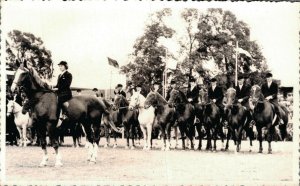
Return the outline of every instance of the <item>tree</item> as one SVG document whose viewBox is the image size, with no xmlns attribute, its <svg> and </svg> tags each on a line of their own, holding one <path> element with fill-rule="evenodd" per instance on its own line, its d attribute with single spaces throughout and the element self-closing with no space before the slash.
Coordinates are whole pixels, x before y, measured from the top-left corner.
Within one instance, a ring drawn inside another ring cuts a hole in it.
<svg viewBox="0 0 300 186">
<path fill-rule="evenodd" d="M 245 23 L 241 21 L 237 20 L 236 16 L 232 12 L 219 9 L 211 8 L 213 9 L 208 9 L 206 13 L 200 15 L 198 26 L 199 31 L 197 34 L 197 39 L 199 42 L 199 47 L 197 51 L 202 58 L 213 59 L 217 65 L 220 71 L 219 76 L 226 75 L 225 85 L 228 87 L 233 85 L 235 66 L 235 53 L 236 43 L 238 43 L 238 46 L 247 51 L 251 54 L 252 58 L 250 59 L 245 58 L 245 56 L 241 55 L 239 57 L 239 64 L 241 60 L 244 62 L 243 67 L 240 71 L 244 71 L 244 73 L 251 73 L 251 68 L 246 68 L 251 66 L 262 71 L 266 71 L 267 69 L 265 65 L 263 65 L 265 60 L 261 52 L 259 47 L 256 42 L 250 40 L 250 30 L 249 26 Z"/>
<path fill-rule="evenodd" d="M 199 44 L 199 43 L 196 37 L 196 33 L 198 32 L 197 24 L 199 21 L 200 12 L 196 9 L 192 8 L 188 9 L 186 9 L 181 13 L 181 17 L 184 21 L 185 31 L 186 31 L 184 35 L 180 38 L 179 43 L 181 48 L 180 49 L 180 55 L 186 56 L 185 57 L 184 61 L 181 62 L 181 67 L 187 76 L 188 77 L 188 81 L 189 83 L 191 76 L 192 78 L 192 73 L 193 69 L 196 69 L 198 65 L 197 62 L 199 62 L 199 55 L 194 51 L 196 51 Z"/>
<path fill-rule="evenodd" d="M 132 54 L 132 61 L 128 64 L 121 67 L 121 73 L 130 74 L 130 78 L 134 84 L 143 84 L 144 88 L 148 91 L 150 86 L 153 81 L 162 81 L 162 78 L 165 67 L 165 63 L 163 61 L 164 56 L 166 56 L 166 50 L 163 46 L 159 44 L 159 40 L 161 37 L 166 38 L 171 38 L 175 31 L 171 28 L 167 27 L 164 23 L 164 17 L 172 15 L 171 9 L 163 9 L 163 10 L 156 12 L 150 16 L 149 23 L 147 24 L 143 35 L 136 40 L 134 46 L 133 45 L 134 50 Z"/>
<path fill-rule="evenodd" d="M 42 78 L 49 79 L 51 78 L 53 71 L 53 65 L 51 57 L 51 52 L 44 47 L 42 39 L 32 34 L 33 33 L 22 32 L 18 30 L 14 30 L 8 33 L 8 38 L 6 41 L 6 50 L 7 56 L 6 61 L 7 65 L 13 68 L 13 69 L 17 69 L 19 65 L 25 61 L 30 61 L 38 72 Z"/>
</svg>

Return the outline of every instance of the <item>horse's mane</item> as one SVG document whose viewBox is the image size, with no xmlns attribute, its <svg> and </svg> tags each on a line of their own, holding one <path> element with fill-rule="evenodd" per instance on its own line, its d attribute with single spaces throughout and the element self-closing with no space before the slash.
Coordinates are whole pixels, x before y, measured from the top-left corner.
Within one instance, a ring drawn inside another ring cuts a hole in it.
<svg viewBox="0 0 300 186">
<path fill-rule="evenodd" d="M 38 86 L 46 90 L 51 90 L 48 84 L 42 80 L 39 76 L 37 71 L 33 68 L 29 69 L 29 72 L 35 81 Z"/>
<path fill-rule="evenodd" d="M 160 104 L 164 105 L 168 103 L 167 102 L 163 97 L 163 96 L 156 92 L 151 92 L 156 95 L 157 99 L 157 102 L 160 106 Z"/>
<path fill-rule="evenodd" d="M 227 89 L 227 92 L 230 91 L 236 92 L 236 90 L 232 87 L 231 87 Z"/>
<path fill-rule="evenodd" d="M 187 103 L 188 101 L 186 95 L 180 90 L 178 90 L 181 97 L 182 97 L 184 102 Z"/>
</svg>

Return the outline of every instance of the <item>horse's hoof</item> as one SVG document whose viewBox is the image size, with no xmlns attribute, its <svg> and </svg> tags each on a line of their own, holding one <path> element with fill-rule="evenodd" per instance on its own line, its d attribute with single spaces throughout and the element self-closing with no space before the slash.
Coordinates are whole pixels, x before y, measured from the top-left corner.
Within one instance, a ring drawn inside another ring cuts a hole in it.
<svg viewBox="0 0 300 186">
<path fill-rule="evenodd" d="M 260 149 L 258 153 L 262 153 L 262 149 L 261 151 Z"/>
<path fill-rule="evenodd" d="M 108 148 L 108 145 L 106 144 L 105 143 L 104 148 Z"/>
<path fill-rule="evenodd" d="M 96 161 L 91 161 L 90 160 L 89 165 L 95 165 L 96 163 Z"/>
<path fill-rule="evenodd" d="M 132 145 L 131 150 L 134 150 L 136 148 L 133 146 Z"/>
<path fill-rule="evenodd" d="M 116 143 L 113 147 L 113 148 L 117 148 L 117 147 Z"/>
<path fill-rule="evenodd" d="M 64 165 L 60 162 L 56 162 L 58 163 L 55 163 L 55 167 L 58 168 L 58 167 L 62 167 Z"/>
<path fill-rule="evenodd" d="M 268 150 L 268 154 L 272 154 L 272 150 Z"/>
</svg>

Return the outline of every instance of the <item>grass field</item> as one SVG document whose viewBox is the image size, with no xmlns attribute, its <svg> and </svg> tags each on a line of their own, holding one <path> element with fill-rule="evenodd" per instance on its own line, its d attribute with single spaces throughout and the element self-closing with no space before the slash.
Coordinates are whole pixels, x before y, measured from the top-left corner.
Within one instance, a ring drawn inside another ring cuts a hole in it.
<svg viewBox="0 0 300 186">
<path fill-rule="evenodd" d="M 48 180 L 63 181 L 102 181 L 107 182 L 116 181 L 135 182 L 154 181 L 168 183 L 178 181 L 182 183 L 213 181 L 234 181 L 238 183 L 244 181 L 282 181 L 284 182 L 292 180 L 292 150 L 293 146 L 292 142 L 281 142 L 273 143 L 273 154 L 267 154 L 267 142 L 264 143 L 264 154 L 258 154 L 258 141 L 254 142 L 253 152 L 248 151 L 249 141 L 242 141 L 242 148 L 240 153 L 235 153 L 235 147 L 231 141 L 229 152 L 220 151 L 221 144 L 218 142 L 218 148 L 217 152 L 206 151 L 182 150 L 161 151 L 157 148 L 150 151 L 143 151 L 140 145 L 134 150 L 128 150 L 124 148 L 125 140 L 119 140 L 117 148 L 103 148 L 104 140 L 101 141 L 98 153 L 98 160 L 96 165 L 90 165 L 86 162 L 87 152 L 87 148 L 74 148 L 70 146 L 72 140 L 67 136 L 66 141 L 67 146 L 60 147 L 64 165 L 62 168 L 54 168 L 55 157 L 53 148 L 48 148 L 49 156 L 49 166 L 44 168 L 38 168 L 42 155 L 41 147 L 30 146 L 26 147 L 6 146 L 6 177 L 7 181 L 25 181 L 29 183 L 33 181 L 44 181 Z M 154 147 L 160 147 L 160 142 L 154 141 Z"/>
</svg>

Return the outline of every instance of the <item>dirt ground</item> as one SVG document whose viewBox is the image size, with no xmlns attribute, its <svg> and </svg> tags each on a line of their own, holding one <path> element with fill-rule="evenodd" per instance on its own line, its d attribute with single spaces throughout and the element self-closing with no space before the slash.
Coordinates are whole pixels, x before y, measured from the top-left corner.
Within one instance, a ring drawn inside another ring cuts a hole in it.
<svg viewBox="0 0 300 186">
<path fill-rule="evenodd" d="M 144 151 L 140 145 L 135 150 L 124 149 L 125 140 L 118 140 L 118 148 L 103 148 L 104 140 L 101 140 L 98 156 L 97 164 L 93 165 L 89 165 L 86 161 L 87 153 L 87 149 L 83 147 L 79 148 L 75 148 L 71 147 L 71 139 L 67 137 L 66 142 L 67 145 L 60 148 L 64 165 L 62 168 L 54 168 L 55 157 L 53 148 L 48 148 L 49 156 L 49 163 L 48 167 L 42 168 L 38 167 L 42 157 L 42 151 L 40 147 L 29 146 L 27 147 L 6 146 L 6 177 L 7 181 L 25 181 L 29 183 L 33 181 L 67 181 L 77 182 L 78 181 L 101 181 L 105 183 L 110 183 L 114 181 L 129 182 L 147 182 L 151 181 L 160 182 L 168 184 L 176 182 L 181 183 L 199 183 L 213 181 L 233 181 L 237 183 L 248 181 L 270 181 L 275 182 L 280 181 L 284 183 L 288 181 L 292 181 L 292 164 L 293 160 L 292 155 L 293 142 L 281 142 L 273 143 L 273 154 L 267 154 L 267 142 L 264 143 L 264 154 L 258 154 L 258 142 L 254 141 L 254 147 L 252 152 L 248 152 L 249 142 L 243 140 L 241 152 L 235 154 L 235 147 L 232 141 L 228 152 L 220 151 L 221 144 L 218 142 L 218 148 L 217 152 L 206 151 L 180 150 L 162 151 L 157 148 L 160 146 L 160 141 L 154 141 L 155 149 L 150 151 Z"/>
</svg>

